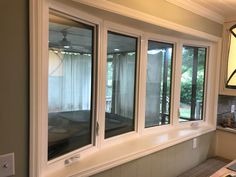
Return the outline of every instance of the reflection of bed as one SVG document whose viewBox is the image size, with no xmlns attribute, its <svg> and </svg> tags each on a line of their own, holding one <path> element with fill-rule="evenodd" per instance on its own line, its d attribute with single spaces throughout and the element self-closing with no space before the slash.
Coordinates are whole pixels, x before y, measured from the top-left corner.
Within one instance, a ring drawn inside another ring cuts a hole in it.
<svg viewBox="0 0 236 177">
<path fill-rule="evenodd" d="M 127 132 L 132 131 L 134 129 L 133 124 L 133 119 L 130 119 L 116 114 L 108 113 L 106 112 L 105 118 L 106 116 L 105 127 L 106 127 L 105 132 L 105 138 L 108 138 L 117 135 Z"/>
<path fill-rule="evenodd" d="M 80 111 L 63 112 L 53 113 L 49 113 L 48 116 L 48 158 L 51 159 L 75 149 L 82 147 L 86 145 L 91 144 L 91 135 L 89 130 L 91 126 L 90 119 L 90 111 L 86 110 L 82 110 Z M 106 125 L 105 136 L 106 138 L 123 133 L 133 130 L 133 121 L 124 117 L 114 114 L 110 113 L 106 113 Z"/>
<path fill-rule="evenodd" d="M 90 127 L 90 111 L 75 111 L 67 112 L 49 113 L 48 125 L 48 155 L 49 159 L 53 158 L 70 151 L 77 148 L 84 146 L 91 143 L 90 132 L 89 133 Z"/>
</svg>

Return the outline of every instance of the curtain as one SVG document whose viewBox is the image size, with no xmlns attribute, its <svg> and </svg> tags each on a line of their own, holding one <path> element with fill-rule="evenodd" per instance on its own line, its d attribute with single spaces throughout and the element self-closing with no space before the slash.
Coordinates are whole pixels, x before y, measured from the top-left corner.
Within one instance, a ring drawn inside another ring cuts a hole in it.
<svg viewBox="0 0 236 177">
<path fill-rule="evenodd" d="M 80 110 L 90 110 L 91 98 L 91 89 L 92 57 L 86 54 L 82 55 L 70 53 L 66 53 L 62 54 L 58 52 L 56 53 L 50 50 L 49 53 L 49 65 L 48 88 L 48 111 L 51 112 L 67 111 Z"/>
<path fill-rule="evenodd" d="M 146 111 L 145 115 L 146 119 L 146 123 L 155 123 L 160 121 L 160 113 L 161 93 L 162 74 L 163 56 L 163 52 L 160 52 L 156 54 L 148 54 L 147 70 L 146 83 Z"/>
<path fill-rule="evenodd" d="M 114 53 L 112 62 L 113 64 L 113 73 L 112 94 L 112 107 L 111 112 L 122 116 L 128 118 L 133 118 L 134 108 L 134 97 L 135 91 L 134 93 L 135 83 L 135 63 L 136 57 L 135 53 L 123 53 L 119 54 L 115 54 Z"/>
</svg>

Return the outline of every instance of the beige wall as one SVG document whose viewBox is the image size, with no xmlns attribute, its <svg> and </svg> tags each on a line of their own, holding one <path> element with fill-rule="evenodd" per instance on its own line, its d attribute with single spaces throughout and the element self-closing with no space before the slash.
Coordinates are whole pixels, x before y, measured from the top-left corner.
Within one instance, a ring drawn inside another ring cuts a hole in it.
<svg viewBox="0 0 236 177">
<path fill-rule="evenodd" d="M 127 7 L 128 7 L 148 14 L 168 20 L 173 22 L 199 30 L 205 32 L 221 37 L 222 35 L 222 30 L 223 26 L 222 25 L 207 19 L 201 16 L 195 14 L 189 11 L 179 7 L 170 3 L 165 0 L 113 0 L 107 0 Z"/>
<path fill-rule="evenodd" d="M 233 133 L 220 130 L 217 130 L 216 133 L 216 155 L 224 158 L 232 160 L 236 159 L 236 136 L 235 132 Z"/>
<path fill-rule="evenodd" d="M 179 175 L 185 171 L 195 166 L 204 161 L 208 157 L 212 155 L 212 148 L 211 146 L 214 141 L 214 137 L 215 133 L 214 132 L 198 137 L 198 146 L 196 149 L 192 149 L 192 140 L 187 141 L 171 147 L 144 157 L 130 162 L 95 175 L 92 177 L 175 177 Z"/>
<path fill-rule="evenodd" d="M 0 28 L 0 40 L 1 38 L 0 47 L 1 51 L 0 56 L 0 103 L 0 155 L 3 154 L 13 152 L 15 153 L 16 177 L 28 177 L 28 125 L 29 121 L 28 110 L 29 110 L 28 99 L 29 92 L 28 85 L 28 70 L 29 72 L 28 63 L 29 63 L 28 50 L 28 0 L 4 0 L 0 2 L 0 19 L 1 23 Z"/>
</svg>

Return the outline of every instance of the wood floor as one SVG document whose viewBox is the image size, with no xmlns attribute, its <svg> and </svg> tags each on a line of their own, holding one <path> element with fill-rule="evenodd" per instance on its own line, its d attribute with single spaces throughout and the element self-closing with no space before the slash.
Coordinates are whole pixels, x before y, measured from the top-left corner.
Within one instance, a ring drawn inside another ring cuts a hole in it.
<svg viewBox="0 0 236 177">
<path fill-rule="evenodd" d="M 231 161 L 223 159 L 217 158 L 211 158 L 209 159 L 197 166 L 193 168 L 178 176 L 179 177 L 208 177 L 221 168 L 230 162 Z"/>
</svg>

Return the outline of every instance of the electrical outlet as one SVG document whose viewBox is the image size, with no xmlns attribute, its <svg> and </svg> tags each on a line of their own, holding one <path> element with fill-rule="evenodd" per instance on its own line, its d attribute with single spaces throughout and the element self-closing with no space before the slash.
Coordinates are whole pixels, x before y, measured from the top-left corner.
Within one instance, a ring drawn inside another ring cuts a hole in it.
<svg viewBox="0 0 236 177">
<path fill-rule="evenodd" d="M 0 177 L 8 177 L 14 175 L 15 175 L 14 159 L 14 153 L 10 153 L 8 154 L 0 155 Z"/>
<path fill-rule="evenodd" d="M 192 147 L 193 149 L 197 148 L 197 138 L 194 138 L 193 141 Z"/>
</svg>

